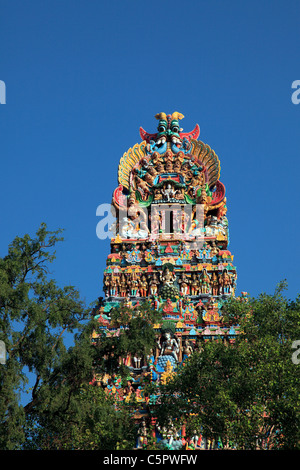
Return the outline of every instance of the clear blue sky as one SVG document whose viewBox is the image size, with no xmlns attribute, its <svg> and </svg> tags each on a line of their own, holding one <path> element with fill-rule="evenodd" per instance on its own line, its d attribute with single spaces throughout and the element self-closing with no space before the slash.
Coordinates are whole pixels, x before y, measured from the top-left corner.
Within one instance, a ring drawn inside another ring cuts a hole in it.
<svg viewBox="0 0 300 470">
<path fill-rule="evenodd" d="M 117 182 L 118 163 L 123 153 L 140 140 L 139 125 L 149 132 L 155 132 L 157 123 L 153 116 L 157 113 L 179 111 L 186 115 L 181 127 L 190 132 L 197 122 L 201 127 L 200 139 L 214 149 L 221 161 L 221 179 L 227 190 L 230 245 L 238 271 L 237 293 L 248 291 L 253 297 L 263 291 L 272 293 L 280 280 L 287 278 L 289 285 L 288 295 L 293 298 L 299 293 L 299 208 L 300 106 L 292 103 L 292 82 L 300 78 L 299 43 L 300 1 L 202 1 L 82 0 L 6 1 L 0 0 L 0 79 L 6 83 L 6 105 L 0 105 L 0 153 L 1 157 L 0 212 L 0 257 L 6 254 L 8 245 L 16 235 L 34 234 L 43 220 L 51 230 L 60 227 L 65 229 L 65 241 L 57 251 L 58 258 L 53 267 L 53 274 L 60 284 L 74 284 L 89 303 L 102 294 L 102 275 L 110 244 L 96 237 L 96 207 L 102 203 L 109 203 Z"/>
</svg>

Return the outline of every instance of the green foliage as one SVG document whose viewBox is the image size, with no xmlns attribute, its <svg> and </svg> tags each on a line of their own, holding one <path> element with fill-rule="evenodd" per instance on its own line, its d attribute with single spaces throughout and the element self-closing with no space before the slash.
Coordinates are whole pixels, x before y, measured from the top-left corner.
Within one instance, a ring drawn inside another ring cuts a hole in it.
<svg viewBox="0 0 300 470">
<path fill-rule="evenodd" d="M 129 354 L 147 357 L 155 346 L 156 342 L 156 334 L 153 325 L 160 322 L 162 318 L 160 313 L 153 308 L 150 303 L 145 302 L 136 309 L 132 310 L 123 304 L 113 309 L 110 313 L 112 323 L 116 328 L 120 328 L 120 335 L 110 337 L 102 334 L 96 348 L 96 357 L 97 371 L 100 373 L 107 373 L 112 375 L 117 373 L 126 378 L 128 370 L 123 361 Z"/>
<path fill-rule="evenodd" d="M 0 259 L 0 340 L 4 341 L 7 352 L 6 364 L 0 364 L 0 449 L 133 449 L 136 435 L 132 415 L 137 405 L 134 401 L 124 403 L 116 402 L 99 387 L 89 386 L 96 368 L 100 372 L 127 377 L 128 371 L 123 361 L 129 353 L 147 357 L 157 343 L 153 324 L 162 322 L 161 314 L 146 303 L 132 310 L 124 304 L 109 312 L 119 335 L 110 337 L 103 334 L 96 346 L 91 341 L 92 333 L 99 328 L 99 323 L 91 318 L 91 309 L 86 307 L 77 290 L 72 286 L 59 287 L 50 276 L 49 266 L 55 258 L 55 245 L 62 240 L 61 230 L 50 232 L 43 223 L 33 239 L 28 234 L 12 242 L 5 257 Z M 262 448 L 299 449 L 300 435 L 299 398 L 300 366 L 292 361 L 292 343 L 300 340 L 300 297 L 293 301 L 286 299 L 283 294 L 285 283 L 281 283 L 273 295 L 262 294 L 257 298 L 246 301 L 230 298 L 226 303 L 224 321 L 239 327 L 239 335 L 232 345 L 216 339 L 203 344 L 201 351 L 194 353 L 172 379 L 159 387 L 151 385 L 149 390 L 158 395 L 160 405 L 154 409 L 160 424 L 167 423 L 170 418 L 186 424 L 188 435 L 196 428 L 209 438 L 221 441 L 223 448 L 251 449 Z M 27 370 L 34 378 L 28 402 L 24 408 L 20 403 L 20 391 L 27 388 Z M 66 333 L 71 334 L 75 344 L 67 349 L 64 339 Z M 163 328 L 172 326 L 164 323 Z"/>
<path fill-rule="evenodd" d="M 61 229 L 53 232 L 47 230 L 46 224 L 42 224 L 33 239 L 28 234 L 22 238 L 16 237 L 9 247 L 7 255 L 0 259 L 0 338 L 5 344 L 7 352 L 6 364 L 0 366 L 0 449 L 19 449 L 24 445 L 31 422 L 50 422 L 55 416 L 62 419 L 69 406 L 72 397 L 82 383 L 88 382 L 92 378 L 93 356 L 93 349 L 90 342 L 90 332 L 92 325 L 85 325 L 91 313 L 80 298 L 78 291 L 72 286 L 60 287 L 50 277 L 49 266 L 55 258 L 55 245 L 62 240 Z M 28 382 L 27 375 L 29 371 L 34 379 L 28 402 L 24 408 L 20 402 L 20 392 L 25 389 Z M 64 340 L 65 333 L 76 335 L 74 347 L 67 349 Z"/>
<path fill-rule="evenodd" d="M 129 324 L 119 338 L 105 338 L 99 349 L 92 344 L 91 337 L 98 324 L 91 316 L 92 309 L 86 307 L 77 290 L 72 286 L 59 287 L 50 274 L 50 266 L 55 258 L 55 245 L 63 240 L 60 229 L 51 233 L 43 223 L 33 239 L 28 234 L 22 238 L 16 237 L 9 247 L 7 256 L 0 259 L 0 340 L 4 341 L 7 352 L 6 364 L 0 364 L 0 449 L 101 449 L 132 448 L 134 444 L 134 426 L 130 417 L 136 403 L 127 403 L 125 407 L 106 395 L 103 390 L 89 385 L 95 371 L 95 365 L 106 357 L 103 365 L 106 370 L 119 372 L 119 357 L 124 357 L 129 353 L 148 354 L 155 340 L 152 324 L 161 317 L 149 305 L 145 305 L 134 312 L 134 316 L 128 314 L 128 310 L 121 308 L 111 313 L 116 326 Z M 26 389 L 28 371 L 34 379 L 27 404 L 23 407 L 20 401 L 20 392 Z M 73 347 L 66 348 L 64 338 L 68 332 L 73 341 Z"/>
<path fill-rule="evenodd" d="M 113 399 L 107 395 L 101 387 L 92 387 L 88 383 L 78 388 L 70 397 L 68 408 L 63 415 L 51 412 L 51 419 L 46 415 L 40 413 L 36 415 L 34 420 L 28 421 L 26 430 L 27 436 L 25 448 L 37 450 L 114 450 L 130 448 L 134 448 L 135 436 L 135 428 L 132 422 L 130 414 L 130 407 L 119 404 L 117 406 Z"/>
<path fill-rule="evenodd" d="M 202 430 L 203 434 L 216 440 L 220 438 L 223 447 L 233 446 L 238 449 L 268 449 L 273 448 L 300 449 L 300 416 L 299 412 L 300 366 L 292 362 L 292 343 L 300 338 L 300 308 L 299 297 L 294 301 L 287 300 L 283 295 L 284 283 L 280 283 L 274 295 L 261 294 L 257 299 L 250 299 L 246 303 L 232 297 L 225 306 L 227 320 L 240 327 L 240 334 L 234 344 L 227 344 L 220 340 L 212 341 L 204 344 L 201 352 L 194 353 L 172 381 L 161 387 L 161 405 L 158 409 L 158 420 L 165 423 L 170 417 L 186 423 L 188 431 L 195 429 Z"/>
</svg>

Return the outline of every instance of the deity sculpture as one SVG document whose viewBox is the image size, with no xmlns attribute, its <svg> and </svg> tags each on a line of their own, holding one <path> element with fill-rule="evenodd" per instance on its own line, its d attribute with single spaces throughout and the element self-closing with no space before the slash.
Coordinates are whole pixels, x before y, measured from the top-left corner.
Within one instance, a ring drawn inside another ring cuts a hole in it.
<svg viewBox="0 0 300 470">
<path fill-rule="evenodd" d="M 154 296 L 156 296 L 158 291 L 159 279 L 158 281 L 157 275 L 158 274 L 154 273 L 151 278 L 149 282 L 149 295 Z"/>
<path fill-rule="evenodd" d="M 215 296 L 219 295 L 219 280 L 217 274 L 214 272 L 213 271 L 211 279 L 212 295 Z"/>
<path fill-rule="evenodd" d="M 180 280 L 179 278 L 180 287 L 181 285 L 180 290 L 183 295 L 187 295 L 189 290 L 189 281 L 187 275 L 184 273 L 183 272 Z"/>
<path fill-rule="evenodd" d="M 179 342 L 178 341 L 176 337 L 171 335 L 170 331 L 166 331 L 164 335 L 164 337 L 161 348 L 161 351 L 160 356 L 169 355 L 173 356 L 176 361 L 178 361 L 178 355 L 180 348 Z"/>
<path fill-rule="evenodd" d="M 175 197 L 175 191 L 170 183 L 168 183 L 165 188 L 163 188 L 162 187 L 161 192 L 166 200 L 169 201 L 170 201 L 170 199 Z"/>
<path fill-rule="evenodd" d="M 183 351 L 183 360 L 184 358 L 185 357 L 189 357 L 193 352 L 193 347 L 190 341 L 186 340 L 185 340 L 183 344 L 182 353 Z"/>
<path fill-rule="evenodd" d="M 131 296 L 136 296 L 138 291 L 138 283 L 137 276 L 135 272 L 132 272 L 129 276 L 128 281 L 127 283 L 130 290 Z"/>
<path fill-rule="evenodd" d="M 213 240 L 212 243 L 211 252 L 211 256 L 212 258 L 217 255 L 220 250 L 219 249 L 216 244 L 215 240 Z"/>
<path fill-rule="evenodd" d="M 119 283 L 118 278 L 112 274 L 105 276 L 104 283 L 106 296 L 117 296 L 118 291 L 118 287 Z"/>
<path fill-rule="evenodd" d="M 227 271 L 226 269 L 225 269 L 220 277 L 220 284 L 222 288 L 222 293 L 225 294 L 229 294 L 231 291 L 231 286 L 232 284 L 230 276 Z"/>
<path fill-rule="evenodd" d="M 191 285 L 191 295 L 196 296 L 199 294 L 200 288 L 200 283 L 196 273 L 194 273 L 192 274 Z"/>
<path fill-rule="evenodd" d="M 148 431 L 147 429 L 145 420 L 143 420 L 138 430 L 138 437 L 137 448 L 140 449 L 145 448 L 147 445 Z"/>
<path fill-rule="evenodd" d="M 139 289 L 140 295 L 141 297 L 145 297 L 147 296 L 148 286 L 147 280 L 145 276 L 146 275 L 143 275 L 140 280 L 139 283 Z"/>
<path fill-rule="evenodd" d="M 127 283 L 126 278 L 124 273 L 123 272 L 120 278 L 120 282 L 119 286 L 120 296 L 122 297 L 126 297 L 127 291 Z"/>
<path fill-rule="evenodd" d="M 200 280 L 199 278 L 200 284 L 200 290 L 202 294 L 208 294 L 210 290 L 210 278 L 205 268 L 200 275 Z"/>
<path fill-rule="evenodd" d="M 171 287 L 176 279 L 176 275 L 167 267 L 162 271 L 161 276 L 161 280 L 164 286 L 166 285 Z"/>
</svg>

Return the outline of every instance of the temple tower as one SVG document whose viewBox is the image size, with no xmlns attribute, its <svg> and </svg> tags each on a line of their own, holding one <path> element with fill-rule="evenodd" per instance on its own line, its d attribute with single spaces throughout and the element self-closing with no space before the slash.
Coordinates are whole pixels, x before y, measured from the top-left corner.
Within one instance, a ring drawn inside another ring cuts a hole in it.
<svg viewBox="0 0 300 470">
<path fill-rule="evenodd" d="M 235 293 L 237 274 L 233 262 L 233 256 L 229 250 L 229 230 L 227 216 L 227 204 L 224 185 L 220 180 L 220 161 L 214 150 L 198 139 L 200 132 L 198 123 L 192 132 L 183 132 L 179 122 L 185 117 L 177 111 L 170 114 L 160 113 L 155 116 L 158 122 L 157 132 L 150 134 L 140 127 L 141 141 L 125 152 L 120 160 L 118 171 L 118 187 L 113 191 L 112 208 L 117 220 L 112 229 L 111 252 L 108 256 L 103 285 L 105 296 L 103 303 L 96 312 L 96 316 L 108 335 L 119 334 L 110 324 L 110 312 L 116 305 L 126 302 L 132 307 L 146 301 L 162 312 L 163 322 L 154 326 L 157 332 L 157 348 L 151 360 L 151 367 L 154 372 L 153 380 L 163 380 L 167 373 L 174 370 L 203 341 L 210 340 L 217 336 L 232 341 L 236 333 L 233 328 L 229 329 L 222 321 L 222 306 L 226 298 Z M 148 367 L 145 358 L 128 358 L 128 366 L 134 383 Z"/>
</svg>

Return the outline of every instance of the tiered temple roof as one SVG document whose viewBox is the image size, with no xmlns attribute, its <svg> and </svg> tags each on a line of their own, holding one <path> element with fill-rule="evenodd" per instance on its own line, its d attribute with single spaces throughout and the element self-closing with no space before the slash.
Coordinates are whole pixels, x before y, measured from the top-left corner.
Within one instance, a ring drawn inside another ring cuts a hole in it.
<svg viewBox="0 0 300 470">
<path fill-rule="evenodd" d="M 167 115 L 161 112 L 155 116 L 158 121 L 157 133 L 150 134 L 140 127 L 142 141 L 126 151 L 120 160 L 118 171 L 118 187 L 113 191 L 112 206 L 117 221 L 112 228 L 111 252 L 107 257 L 103 286 L 105 297 L 95 312 L 101 331 L 113 337 L 122 332 L 110 322 L 110 311 L 120 303 L 133 309 L 144 302 L 150 302 L 153 307 L 162 313 L 162 323 L 153 325 L 157 333 L 157 346 L 151 358 L 126 358 L 133 384 L 137 381 L 140 390 L 141 377 L 145 372 L 151 370 L 153 381 L 165 380 L 166 374 L 176 371 L 179 364 L 205 341 L 218 337 L 230 342 L 234 340 L 238 330 L 223 323 L 222 308 L 225 300 L 235 293 L 237 275 L 229 245 L 229 231 L 227 215 L 227 203 L 224 184 L 220 180 L 220 161 L 215 152 L 206 144 L 199 140 L 200 129 L 197 124 L 193 131 L 184 133 L 179 124 L 184 116 L 179 112 Z M 119 382 L 120 399 L 127 396 L 121 393 L 122 387 Z"/>
</svg>

